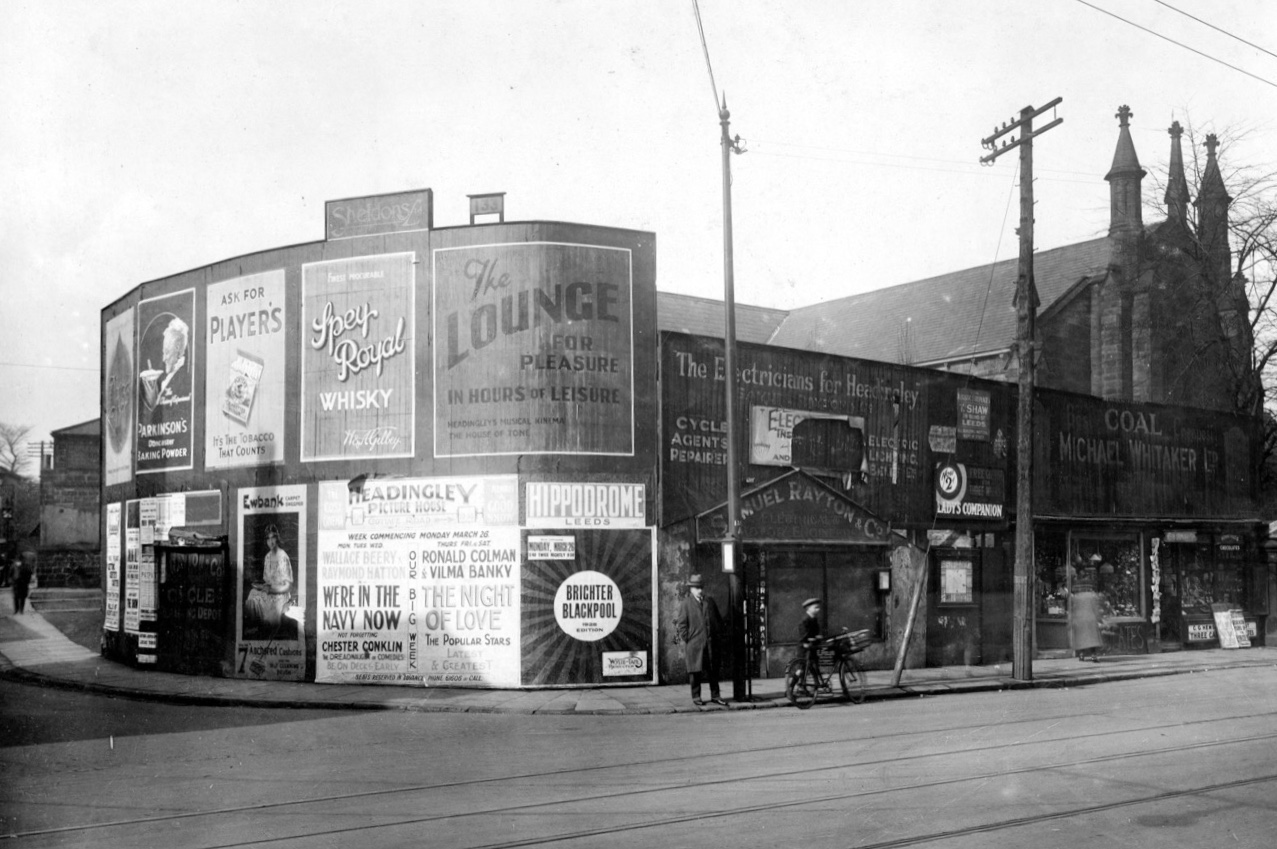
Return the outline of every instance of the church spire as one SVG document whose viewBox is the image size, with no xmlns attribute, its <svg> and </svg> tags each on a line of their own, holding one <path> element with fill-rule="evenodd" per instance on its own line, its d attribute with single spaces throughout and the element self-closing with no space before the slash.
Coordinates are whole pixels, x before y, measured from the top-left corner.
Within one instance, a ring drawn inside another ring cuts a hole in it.
<svg viewBox="0 0 1277 849">
<path fill-rule="evenodd" d="M 1172 138 L 1167 187 L 1164 199 L 1167 207 L 1168 218 L 1182 225 L 1187 222 L 1187 208 L 1190 197 L 1184 169 L 1181 145 L 1182 127 L 1176 119 L 1167 131 Z"/>
<path fill-rule="evenodd" d="M 1119 137 L 1112 166 L 1105 179 L 1110 182 L 1111 208 L 1110 235 L 1120 231 L 1131 231 L 1138 232 L 1142 230 L 1142 220 L 1140 184 L 1146 173 L 1139 163 L 1129 129 L 1129 119 L 1133 114 L 1128 105 L 1122 105 L 1116 115 L 1120 123 Z"/>
<path fill-rule="evenodd" d="M 1198 208 L 1198 240 L 1213 260 L 1215 283 L 1222 287 L 1230 278 L 1231 257 L 1228 240 L 1228 207 L 1232 199 L 1227 193 L 1219 168 L 1216 153 L 1219 143 L 1216 134 L 1209 134 L 1206 138 L 1207 160 L 1202 176 L 1196 204 Z"/>
</svg>

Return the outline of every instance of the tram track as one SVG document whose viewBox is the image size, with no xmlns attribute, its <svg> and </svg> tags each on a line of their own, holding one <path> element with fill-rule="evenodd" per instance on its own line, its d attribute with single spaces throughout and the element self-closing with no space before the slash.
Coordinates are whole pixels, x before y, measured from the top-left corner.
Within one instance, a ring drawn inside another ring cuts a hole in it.
<svg viewBox="0 0 1277 849">
<path fill-rule="evenodd" d="M 562 806 L 624 799 L 640 795 L 707 790 L 723 785 L 809 778 L 835 770 L 868 769 L 955 757 L 970 757 L 1033 746 L 1142 734 L 1218 724 L 1219 719 L 1153 724 L 1047 740 L 1037 734 L 1006 742 L 772 771 L 750 775 L 661 784 L 636 790 L 632 789 L 402 819 L 369 825 L 260 838 L 246 842 L 211 844 L 205 849 L 226 849 L 433 824 L 470 818 L 520 814 Z M 959 776 L 865 790 L 850 791 L 648 820 L 638 823 L 482 844 L 471 849 L 509 849 L 706 820 L 769 812 L 798 807 L 932 789 L 1011 776 L 1083 768 L 1127 759 L 1199 751 L 1277 740 L 1277 732 L 1187 744 L 1183 743 Z M 437 791 L 555 779 L 621 769 L 670 766 L 698 760 L 703 755 L 689 754 L 679 756 L 415 785 L 116 820 L 18 832 L 0 836 L 0 840 L 96 832 L 210 818 L 231 817 L 389 797 L 405 797 Z M 1174 791 L 1101 805 L 990 824 L 971 829 L 970 834 L 994 828 L 1006 828 L 1075 815 L 1250 784 L 1277 781 L 1275 774 L 1182 791 Z M 863 737 L 849 736 L 840 740 L 821 740 L 737 750 L 720 756 L 747 756 L 863 743 Z M 877 740 L 930 737 L 994 727 L 993 726 L 937 728 L 877 736 Z M 962 829 L 870 845 L 876 847 L 909 846 L 968 832 Z M 1030 717 L 1013 723 L 1041 725 L 1078 717 L 1075 713 L 1053 717 Z M 1272 711 L 1229 717 L 1231 722 L 1272 717 Z"/>
</svg>

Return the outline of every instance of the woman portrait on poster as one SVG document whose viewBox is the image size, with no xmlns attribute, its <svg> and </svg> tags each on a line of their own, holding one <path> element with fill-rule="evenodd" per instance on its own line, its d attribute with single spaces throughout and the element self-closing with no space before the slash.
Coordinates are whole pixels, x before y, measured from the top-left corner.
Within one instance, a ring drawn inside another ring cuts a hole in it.
<svg viewBox="0 0 1277 849">
<path fill-rule="evenodd" d="M 295 639 L 293 620 L 284 615 L 292 599 L 293 575 L 291 559 L 280 547 L 280 535 L 275 525 L 267 527 L 267 543 L 268 551 L 263 560 L 261 579 L 253 583 L 244 605 L 244 635 L 246 639 Z"/>
</svg>

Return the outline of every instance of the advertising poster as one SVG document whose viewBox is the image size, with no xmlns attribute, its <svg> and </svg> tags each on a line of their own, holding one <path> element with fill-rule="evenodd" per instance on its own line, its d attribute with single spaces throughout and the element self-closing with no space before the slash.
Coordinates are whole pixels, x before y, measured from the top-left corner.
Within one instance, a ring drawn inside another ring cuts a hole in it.
<svg viewBox="0 0 1277 849">
<path fill-rule="evenodd" d="M 194 419 L 193 391 L 196 363 L 192 346 L 195 308 L 195 290 L 189 289 L 169 295 L 141 301 L 138 307 L 139 344 L 136 364 L 138 409 L 137 473 L 193 469 Z"/>
<path fill-rule="evenodd" d="M 235 663 L 235 676 L 259 679 L 300 681 L 305 677 L 305 637 L 304 620 L 307 554 L 306 547 L 306 485 L 239 489 L 237 496 L 237 584 L 238 588 Z"/>
<path fill-rule="evenodd" d="M 135 500 L 126 502 L 126 510 L 124 572 L 124 629 L 126 633 L 135 634 L 139 633 L 139 599 L 141 539 L 139 502 Z"/>
<path fill-rule="evenodd" d="M 122 530 L 122 503 L 111 503 L 107 505 L 106 520 L 106 542 L 105 559 L 106 569 L 104 577 L 105 592 L 104 630 L 119 632 L 121 623 L 120 608 L 121 586 L 122 574 L 121 547 L 123 539 Z"/>
<path fill-rule="evenodd" d="M 132 479 L 136 389 L 136 372 L 134 364 L 134 311 L 130 309 L 107 321 L 104 344 L 105 360 L 105 381 L 103 401 L 104 441 L 104 481 L 107 486 L 125 483 Z"/>
<path fill-rule="evenodd" d="M 205 467 L 211 469 L 265 465 L 284 461 L 285 375 L 285 271 L 280 269 L 208 285 L 206 306 Z"/>
<path fill-rule="evenodd" d="M 304 462 L 355 458 L 410 457 L 414 455 L 415 393 L 414 313 L 415 255 L 411 252 L 359 257 L 308 264 L 302 267 L 302 299 L 301 458 Z"/>
<path fill-rule="evenodd" d="M 529 555 L 522 564 L 522 686 L 550 686 L 655 683 L 654 577 L 656 568 L 654 529 L 560 531 L 554 538 L 564 538 L 563 544 L 547 543 L 544 532 L 529 531 Z"/>
<path fill-rule="evenodd" d="M 632 269 L 629 249 L 556 243 L 521 243 L 450 248 L 433 251 L 434 286 L 435 457 L 546 453 L 632 456 L 635 451 Z"/>
<path fill-rule="evenodd" d="M 509 476 L 367 480 L 356 489 L 341 481 L 320 483 L 316 682 L 468 687 L 519 687 L 520 585 L 517 477 Z"/>
</svg>

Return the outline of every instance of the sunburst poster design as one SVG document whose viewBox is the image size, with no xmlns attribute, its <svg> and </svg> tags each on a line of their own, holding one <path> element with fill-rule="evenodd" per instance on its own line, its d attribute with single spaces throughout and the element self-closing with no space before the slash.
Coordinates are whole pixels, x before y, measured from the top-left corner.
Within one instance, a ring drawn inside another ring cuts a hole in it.
<svg viewBox="0 0 1277 849">
<path fill-rule="evenodd" d="M 522 566 L 522 686 L 547 686 L 655 683 L 654 548 L 652 528 L 615 530 L 529 531 L 528 535 L 544 540 L 547 533 L 573 538 L 574 546 L 561 545 L 565 559 L 524 559 Z"/>
</svg>

